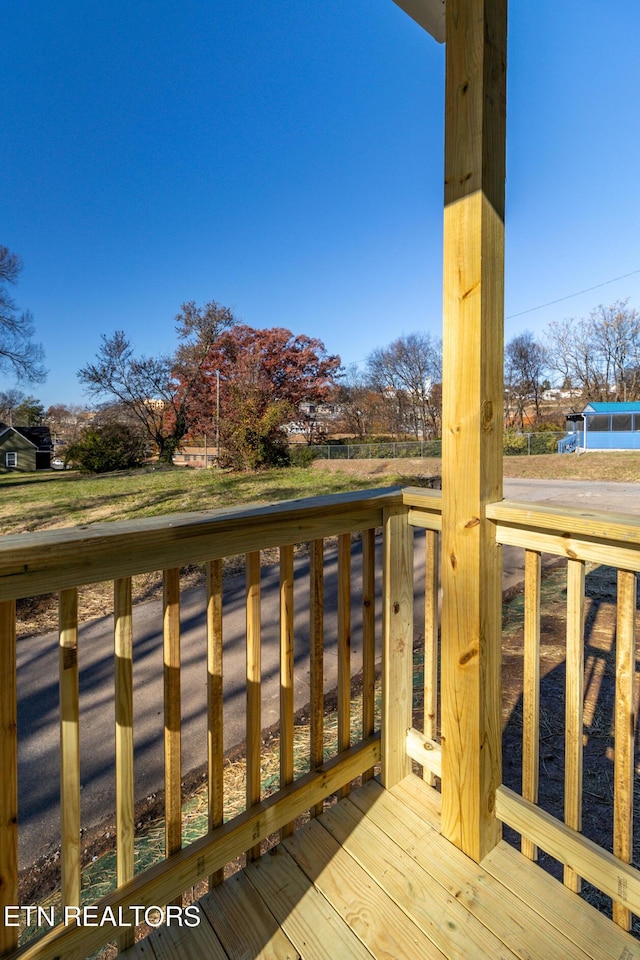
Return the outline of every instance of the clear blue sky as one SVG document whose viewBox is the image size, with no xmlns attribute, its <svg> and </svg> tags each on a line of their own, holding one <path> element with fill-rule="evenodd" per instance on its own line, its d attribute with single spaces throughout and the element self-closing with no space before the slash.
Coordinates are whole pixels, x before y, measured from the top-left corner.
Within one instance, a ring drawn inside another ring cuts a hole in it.
<svg viewBox="0 0 640 960">
<path fill-rule="evenodd" d="M 110 0 L 106 4 L 76 0 L 3 0 L 0 42 L 1 133 L 0 164 L 0 242 L 22 256 L 25 268 L 15 294 L 20 307 L 32 309 L 50 373 L 46 384 L 22 387 L 48 403 L 84 401 L 75 372 L 95 355 L 101 334 L 124 328 L 142 354 L 170 353 L 176 345 L 173 319 L 183 301 L 217 299 L 255 328 L 279 325 L 323 339 L 328 349 L 352 364 L 404 332 L 441 329 L 444 51 L 390 0 Z M 607 4 L 600 0 L 511 0 L 509 51 L 506 315 L 512 315 L 640 268 L 640 106 L 638 72 L 639 0 Z M 640 271 L 632 276 L 545 309 L 507 320 L 507 338 L 524 329 L 540 332 L 550 319 L 586 315 L 594 306 L 624 297 L 640 309 Z"/>
</svg>

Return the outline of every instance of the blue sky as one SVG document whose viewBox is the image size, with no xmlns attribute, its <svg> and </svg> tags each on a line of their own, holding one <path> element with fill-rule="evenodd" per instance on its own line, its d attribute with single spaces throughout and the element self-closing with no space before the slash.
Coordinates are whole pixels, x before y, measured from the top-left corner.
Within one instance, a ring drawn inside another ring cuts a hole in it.
<svg viewBox="0 0 640 960">
<path fill-rule="evenodd" d="M 20 306 L 32 310 L 50 373 L 46 384 L 22 387 L 49 403 L 85 401 L 75 372 L 95 356 L 101 334 L 126 329 L 141 354 L 169 353 L 176 347 L 174 318 L 183 300 L 218 300 L 253 327 L 283 326 L 319 338 L 347 364 L 363 360 L 371 350 L 417 329 L 439 335 L 441 322 L 444 51 L 390 0 L 173 0 L 81 0 L 4 0 L 0 45 L 1 122 L 0 177 L 0 242 L 21 255 L 25 266 L 15 296 Z M 614 7 L 599 0 L 511 0 L 509 45 L 506 316 L 511 316 L 624 274 L 635 275 L 505 323 L 507 339 L 523 329 L 541 332 L 549 320 L 586 315 L 595 305 L 626 297 L 640 309 L 640 107 L 637 61 L 640 9 L 637 0 L 622 0 Z"/>
</svg>

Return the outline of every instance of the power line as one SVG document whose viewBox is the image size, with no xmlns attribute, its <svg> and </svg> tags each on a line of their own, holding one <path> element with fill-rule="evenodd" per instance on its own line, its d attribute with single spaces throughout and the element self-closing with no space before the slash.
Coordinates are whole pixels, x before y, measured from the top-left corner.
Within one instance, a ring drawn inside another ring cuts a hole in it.
<svg viewBox="0 0 640 960">
<path fill-rule="evenodd" d="M 640 268 L 629 273 L 611 279 L 590 287 L 551 301 L 508 316 L 504 319 L 510 320 L 544 308 L 567 300 L 580 295 L 584 293 L 592 291 L 622 279 L 624 279 L 640 273 Z"/>
</svg>

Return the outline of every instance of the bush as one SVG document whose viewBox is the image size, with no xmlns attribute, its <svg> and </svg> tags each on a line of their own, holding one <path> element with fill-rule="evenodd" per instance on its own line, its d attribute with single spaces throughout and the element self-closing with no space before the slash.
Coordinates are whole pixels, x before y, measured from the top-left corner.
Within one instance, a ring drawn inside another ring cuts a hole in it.
<svg viewBox="0 0 640 960">
<path fill-rule="evenodd" d="M 102 473 L 139 467 L 145 458 L 145 444 L 138 434 L 127 424 L 117 423 L 109 423 L 102 426 L 89 427 L 80 439 L 68 448 L 66 454 L 65 462 L 86 472 Z"/>
</svg>

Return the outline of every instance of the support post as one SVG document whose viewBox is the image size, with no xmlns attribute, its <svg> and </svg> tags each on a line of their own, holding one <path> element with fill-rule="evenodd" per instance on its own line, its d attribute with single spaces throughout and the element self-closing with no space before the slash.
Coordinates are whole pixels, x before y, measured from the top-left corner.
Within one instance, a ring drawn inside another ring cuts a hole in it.
<svg viewBox="0 0 640 960">
<path fill-rule="evenodd" d="M 506 97 L 506 0 L 447 0 L 444 255 L 443 423 L 442 664 L 443 796 L 442 833 L 477 862 L 499 841 L 500 826 L 494 815 L 495 791 L 501 780 L 500 646 L 501 642 L 501 556 L 492 524 L 486 517 L 486 504 L 502 499 L 504 220 Z"/>
<path fill-rule="evenodd" d="M 412 723 L 413 615 L 413 531 L 408 522 L 408 510 L 403 505 L 384 509 L 383 544 L 383 683 L 382 760 L 381 780 L 388 789 L 411 772 L 411 763 L 406 750 L 406 734 Z"/>
</svg>

